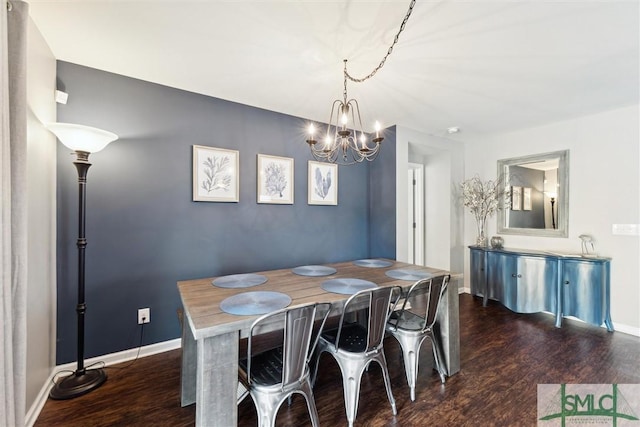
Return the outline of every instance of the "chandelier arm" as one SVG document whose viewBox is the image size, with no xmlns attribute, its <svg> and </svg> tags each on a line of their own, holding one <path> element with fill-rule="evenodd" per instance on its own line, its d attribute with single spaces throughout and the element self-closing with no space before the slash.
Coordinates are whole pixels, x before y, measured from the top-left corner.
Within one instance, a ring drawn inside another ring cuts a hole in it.
<svg viewBox="0 0 640 427">
<path fill-rule="evenodd" d="M 345 62 L 344 71 L 345 77 L 354 82 L 360 83 L 365 81 L 374 76 L 384 65 L 387 59 L 391 54 L 395 45 L 397 44 L 400 35 L 403 31 L 416 3 L 416 0 L 411 0 L 408 10 L 400 26 L 399 30 L 395 36 L 393 42 L 389 48 L 379 64 L 370 74 L 363 78 L 355 78 L 349 74 L 346 68 L 346 59 Z M 346 80 L 345 82 L 345 95 L 346 93 Z"/>
<path fill-rule="evenodd" d="M 340 109 L 339 107 L 336 111 L 336 105 L 343 105 L 343 102 L 339 100 L 334 100 L 332 106 L 329 120 L 328 124 L 328 128 L 329 130 L 334 117 L 334 113 L 335 111 L 336 119 L 336 123 L 340 122 L 339 121 L 339 115 Z"/>
<path fill-rule="evenodd" d="M 351 162 L 360 162 L 362 158 L 362 157 L 359 152 L 354 146 L 355 142 L 353 137 L 349 137 L 347 140 L 350 149 L 348 150 L 344 150 L 343 155 L 343 163 L 349 162 L 349 157 L 351 158 Z"/>
<path fill-rule="evenodd" d="M 331 161 L 332 156 L 337 150 L 337 137 L 336 139 L 337 125 L 332 136 L 332 123 L 334 116 L 334 111 L 336 114 L 336 120 L 339 120 L 339 107 L 336 111 L 336 106 L 343 103 L 339 100 L 335 100 L 332 105 L 331 111 L 324 138 L 320 142 L 319 147 L 316 147 L 315 144 L 310 145 L 311 150 L 314 157 L 319 160 L 324 160 Z"/>
<path fill-rule="evenodd" d="M 382 139 L 374 139 L 375 144 L 371 147 L 366 141 L 361 141 L 361 147 L 358 149 L 358 138 L 354 128 L 354 140 L 353 144 L 358 157 L 357 162 L 360 162 L 365 159 L 369 161 L 375 160 L 380 150 L 380 143 Z M 354 108 L 351 109 L 358 111 L 352 113 L 353 122 L 356 123 L 356 117 L 358 122 L 360 125 L 360 133 L 362 137 L 364 134 L 358 101 L 354 98 L 349 100 L 349 104 L 353 103 Z M 354 152 L 354 159 L 356 155 Z"/>
<path fill-rule="evenodd" d="M 339 116 L 340 108 L 336 109 L 336 105 L 340 105 L 343 103 L 339 100 L 334 100 L 332 106 L 329 120 L 327 126 L 327 132 L 326 134 L 328 138 L 331 133 L 331 129 L 334 118 L 334 111 L 335 113 L 336 123 L 334 133 L 332 140 L 333 140 L 332 146 L 336 146 L 336 139 L 335 132 L 337 132 L 338 127 L 337 125 L 339 121 Z"/>
<path fill-rule="evenodd" d="M 362 140 L 362 149 L 368 148 L 368 145 L 366 145 L 364 137 L 364 128 L 362 123 L 361 116 L 358 103 L 356 99 L 352 98 L 349 102 L 350 105 L 353 101 L 354 108 L 351 110 L 355 110 L 352 114 L 354 126 L 354 145 L 357 151 L 361 151 L 358 147 L 358 140 L 355 126 L 356 122 L 356 117 L 359 124 L 359 128 Z"/>
</svg>

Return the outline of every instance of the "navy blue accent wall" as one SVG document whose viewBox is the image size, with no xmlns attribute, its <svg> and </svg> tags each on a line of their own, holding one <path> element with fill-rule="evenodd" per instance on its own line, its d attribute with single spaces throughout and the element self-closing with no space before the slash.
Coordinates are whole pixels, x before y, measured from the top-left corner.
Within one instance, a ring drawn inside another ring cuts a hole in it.
<svg viewBox="0 0 640 427">
<path fill-rule="evenodd" d="M 385 129 L 383 148 L 375 161 L 369 164 L 369 199 L 370 257 L 379 257 L 396 259 L 396 149 L 395 145 L 396 139 L 396 126 Z"/>
<path fill-rule="evenodd" d="M 395 228 L 374 229 L 376 243 L 370 246 L 369 227 L 368 163 L 339 168 L 338 206 L 308 206 L 307 201 L 307 163 L 311 158 L 304 136 L 305 123 L 302 119 L 63 62 L 58 62 L 58 83 L 69 95 L 68 104 L 58 106 L 58 121 L 98 127 L 118 134 L 120 138 L 101 152 L 92 154 L 87 187 L 86 299 L 87 303 L 85 357 L 91 357 L 137 347 L 138 341 L 137 308 L 151 307 L 151 323 L 145 326 L 143 345 L 179 338 L 180 332 L 176 311 L 181 305 L 176 283 L 181 280 L 378 256 L 395 257 L 395 252 L 384 246 L 393 239 L 380 235 L 391 232 L 395 241 Z M 57 364 L 76 361 L 77 175 L 68 149 L 58 142 L 57 223 L 58 240 L 57 245 Z M 193 144 L 240 150 L 240 203 L 192 202 L 192 148 Z M 295 158 L 295 205 L 266 205 L 256 203 L 256 157 L 257 153 Z M 388 158 L 394 148 L 394 135 L 386 135 L 383 163 L 395 166 Z M 395 190 L 384 195 L 395 205 Z M 381 195 L 375 179 L 376 206 Z M 371 221 L 379 222 L 377 212 Z"/>
</svg>

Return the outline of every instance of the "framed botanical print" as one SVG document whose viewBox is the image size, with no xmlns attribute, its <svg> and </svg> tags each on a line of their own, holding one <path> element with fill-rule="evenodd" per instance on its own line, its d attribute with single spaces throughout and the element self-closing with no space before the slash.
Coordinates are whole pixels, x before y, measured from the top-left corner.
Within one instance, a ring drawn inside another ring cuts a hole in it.
<svg viewBox="0 0 640 427">
<path fill-rule="evenodd" d="M 257 202 L 271 204 L 294 204 L 294 158 L 289 158 L 258 154 L 257 159 Z"/>
<path fill-rule="evenodd" d="M 239 202 L 239 151 L 203 146 L 193 145 L 193 201 L 221 202 Z"/>
<path fill-rule="evenodd" d="M 526 188 L 523 188 L 523 210 L 528 211 L 532 210 L 532 199 L 531 201 L 532 193 L 532 189 L 528 187 L 524 187 Z"/>
<path fill-rule="evenodd" d="M 320 162 L 308 161 L 308 205 L 337 205 L 338 201 L 338 165 Z"/>
<path fill-rule="evenodd" d="M 518 186 L 512 186 L 511 189 L 511 210 L 522 210 L 522 187 Z"/>
</svg>

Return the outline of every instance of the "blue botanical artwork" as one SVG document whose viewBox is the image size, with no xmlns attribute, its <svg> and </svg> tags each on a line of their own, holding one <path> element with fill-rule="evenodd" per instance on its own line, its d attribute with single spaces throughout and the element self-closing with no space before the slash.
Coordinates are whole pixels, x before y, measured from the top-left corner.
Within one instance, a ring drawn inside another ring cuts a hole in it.
<svg viewBox="0 0 640 427">
<path fill-rule="evenodd" d="M 266 191 L 269 196 L 283 198 L 284 196 L 284 192 L 288 185 L 287 178 L 285 171 L 285 167 L 283 164 L 279 164 L 275 162 L 268 162 L 264 171 L 265 177 L 265 187 Z"/>
<path fill-rule="evenodd" d="M 231 168 L 231 159 L 227 156 L 210 156 L 203 162 L 205 179 L 203 180 L 201 185 L 204 190 L 208 193 L 218 190 L 229 191 L 231 186 L 232 176 L 230 172 Z"/>
<path fill-rule="evenodd" d="M 338 191 L 338 165 L 320 162 L 309 161 L 308 178 L 308 203 L 311 205 L 337 205 Z"/>
<path fill-rule="evenodd" d="M 324 176 L 320 168 L 315 168 L 315 180 L 314 193 L 318 196 L 323 200 L 325 200 L 331 188 L 332 182 L 331 169 L 327 170 Z"/>
<path fill-rule="evenodd" d="M 236 150 L 231 150 L 197 145 L 193 145 L 193 201 L 221 202 L 239 202 L 239 178 L 238 174 L 239 166 L 239 152 Z"/>
<path fill-rule="evenodd" d="M 294 160 L 290 158 L 258 154 L 258 203 L 293 204 L 294 200 L 294 185 L 293 181 L 294 177 Z"/>
</svg>

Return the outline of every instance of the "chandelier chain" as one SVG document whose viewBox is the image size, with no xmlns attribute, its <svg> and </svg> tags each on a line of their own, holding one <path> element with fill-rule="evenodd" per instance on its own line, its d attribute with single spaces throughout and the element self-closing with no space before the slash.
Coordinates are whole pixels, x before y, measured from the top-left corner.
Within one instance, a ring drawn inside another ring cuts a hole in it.
<svg viewBox="0 0 640 427">
<path fill-rule="evenodd" d="M 349 76 L 347 70 L 347 61 L 345 58 L 344 63 L 344 80 L 343 95 L 344 101 L 346 104 L 348 95 L 347 94 L 347 77 Z"/>
<path fill-rule="evenodd" d="M 379 64 L 370 74 L 363 78 L 355 78 L 349 74 L 346 68 L 346 59 L 345 62 L 344 74 L 345 76 L 345 89 L 344 93 L 346 96 L 346 78 L 354 82 L 360 83 L 365 81 L 374 76 L 384 65 L 387 59 L 391 54 L 395 45 L 397 44 L 400 35 L 403 31 L 416 3 L 416 0 L 411 0 L 408 10 L 400 26 L 399 30 L 395 36 L 393 42 L 387 51 L 386 55 L 384 56 Z"/>
</svg>

